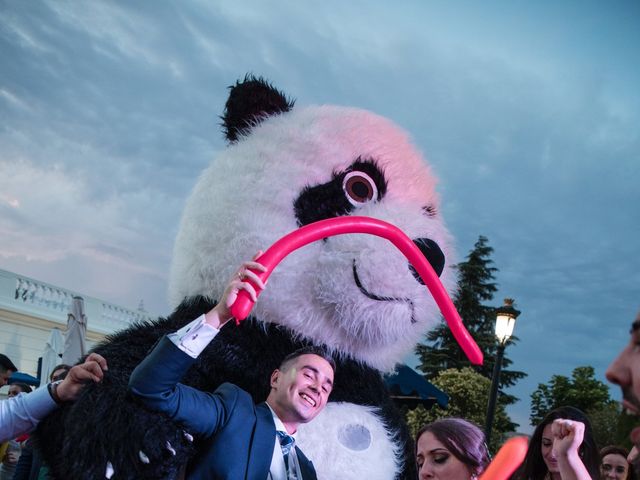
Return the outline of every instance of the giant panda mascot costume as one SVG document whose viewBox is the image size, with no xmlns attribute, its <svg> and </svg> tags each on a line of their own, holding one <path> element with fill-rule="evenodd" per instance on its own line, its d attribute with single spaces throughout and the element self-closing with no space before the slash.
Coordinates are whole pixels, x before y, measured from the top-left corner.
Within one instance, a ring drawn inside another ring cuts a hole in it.
<svg viewBox="0 0 640 480">
<path fill-rule="evenodd" d="M 45 459 L 57 479 L 175 479 L 182 466 L 197 454 L 199 440 L 165 416 L 144 409 L 127 392 L 128 377 L 161 336 L 177 330 L 213 306 L 235 270 L 258 251 L 266 249 L 283 235 L 319 220 L 348 215 L 368 216 L 391 223 L 405 232 L 424 253 L 450 294 L 455 285 L 450 237 L 442 219 L 433 173 L 406 133 L 386 119 L 361 109 L 332 106 L 294 107 L 294 103 L 262 79 L 249 76 L 231 88 L 222 121 L 229 145 L 202 173 L 186 205 L 176 241 L 170 280 L 170 298 L 176 310 L 167 318 L 135 326 L 115 334 L 94 349 L 108 360 L 109 369 L 102 384 L 88 385 L 78 401 L 55 412 L 40 425 L 37 434 Z M 299 427 L 298 444 L 312 461 L 321 480 L 416 479 L 413 445 L 401 415 L 389 397 L 382 376 L 409 354 L 425 332 L 439 321 L 439 309 L 407 259 L 386 240 L 372 235 L 355 234 L 329 237 L 289 254 L 275 270 L 249 318 L 236 326 L 230 321 L 203 353 L 182 382 L 205 391 L 212 391 L 223 382 L 232 382 L 249 392 L 257 403 L 266 399 L 270 374 L 287 354 L 308 343 L 327 347 L 337 360 L 335 384 L 327 406 L 314 421 Z"/>
</svg>

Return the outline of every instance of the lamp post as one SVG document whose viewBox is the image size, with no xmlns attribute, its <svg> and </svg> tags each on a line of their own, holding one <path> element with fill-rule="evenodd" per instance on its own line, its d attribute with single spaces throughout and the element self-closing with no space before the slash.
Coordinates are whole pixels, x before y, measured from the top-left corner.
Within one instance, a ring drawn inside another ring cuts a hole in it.
<svg viewBox="0 0 640 480">
<path fill-rule="evenodd" d="M 498 345 L 493 374 L 486 418 L 485 433 L 487 445 L 489 444 L 495 411 L 500 376 L 502 364 L 506 343 L 512 335 L 516 319 L 521 312 L 513 307 L 514 300 L 507 297 L 504 301 L 504 305 L 496 309 L 496 320 L 495 333 L 498 340 Z"/>
</svg>

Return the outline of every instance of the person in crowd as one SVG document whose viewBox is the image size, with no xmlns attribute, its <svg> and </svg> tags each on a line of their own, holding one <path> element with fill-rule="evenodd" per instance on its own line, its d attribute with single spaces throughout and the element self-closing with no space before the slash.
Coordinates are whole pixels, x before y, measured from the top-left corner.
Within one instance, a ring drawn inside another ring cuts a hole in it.
<svg viewBox="0 0 640 480">
<path fill-rule="evenodd" d="M 84 363 L 75 366 L 69 370 L 68 374 L 64 380 L 50 383 L 37 389 L 28 395 L 21 394 L 0 402 L 0 442 L 14 438 L 21 434 L 30 432 L 47 415 L 62 403 L 75 400 L 86 383 L 91 381 L 98 382 L 102 380 L 104 373 L 108 368 L 106 360 L 100 354 L 92 353 L 86 358 Z"/>
<path fill-rule="evenodd" d="M 22 445 L 24 439 L 16 438 L 7 441 L 4 447 L 0 465 L 0 480 L 12 480 L 20 457 L 21 457 Z M 12 398 L 22 393 L 31 393 L 32 389 L 29 385 L 22 383 L 12 383 L 9 387 L 8 398 Z"/>
<path fill-rule="evenodd" d="M 17 367 L 13 363 L 6 355 L 0 353 L 0 387 L 1 387 L 7 384 L 10 377 L 13 373 L 17 371 Z"/>
<path fill-rule="evenodd" d="M 2 456 L 0 459 L 0 480 L 12 480 L 16 469 L 17 464 L 21 455 L 22 446 L 20 441 L 16 439 L 11 439 L 3 443 L 2 450 Z"/>
<path fill-rule="evenodd" d="M 7 396 L 10 398 L 14 397 L 21 393 L 30 393 L 32 392 L 32 388 L 28 385 L 23 383 L 14 383 L 10 384 L 9 389 Z"/>
<path fill-rule="evenodd" d="M 416 454 L 419 479 L 444 480 L 468 480 L 478 478 L 490 462 L 490 458 L 483 431 L 474 424 L 461 418 L 443 418 L 422 427 L 416 435 Z"/>
<path fill-rule="evenodd" d="M 5 439 L 0 446 L 0 480 L 11 480 L 20 454 L 20 444 L 14 439 Z M 0 353 L 0 387 L 7 384 L 12 374 L 17 371 L 17 367 L 13 363 L 6 355 Z M 15 384 L 9 387 L 8 397 L 11 398 L 21 391 L 21 384 Z"/>
<path fill-rule="evenodd" d="M 63 380 L 66 376 L 71 368 L 71 366 L 64 364 L 60 364 L 55 366 L 50 375 L 49 381 L 53 382 Z"/>
<path fill-rule="evenodd" d="M 255 302 L 257 298 L 255 289 L 247 279 L 263 290 L 264 284 L 252 270 L 264 272 L 266 267 L 252 260 L 244 264 L 227 286 L 220 301 L 213 309 L 176 332 L 163 338 L 130 376 L 129 388 L 148 408 L 165 413 L 201 438 L 203 447 L 196 460 L 187 465 L 187 479 L 229 478 L 246 478 L 314 480 L 316 475 L 313 465 L 295 445 L 295 434 L 299 425 L 313 420 L 324 408 L 333 387 L 335 363 L 324 351 L 314 347 L 299 350 L 287 356 L 270 377 L 271 390 L 265 402 L 255 405 L 250 395 L 235 385 L 227 383 L 221 385 L 212 393 L 206 393 L 178 383 L 209 343 L 232 317 L 230 309 L 240 290 L 246 291 Z M 229 450 L 230 444 L 237 446 Z"/>
<path fill-rule="evenodd" d="M 602 480 L 635 480 L 635 475 L 633 467 L 628 463 L 629 450 L 619 446 L 611 445 L 600 449 L 601 463 L 600 469 Z"/>
<path fill-rule="evenodd" d="M 40 450 L 34 445 L 32 439 L 28 438 L 23 445 L 22 449 L 12 480 L 39 480 L 49 478 L 48 468 L 44 463 Z M 49 378 L 49 382 L 54 382 L 64 380 L 72 366 L 64 364 L 58 364 L 52 371 Z"/>
<path fill-rule="evenodd" d="M 528 450 L 523 463 L 515 477 L 520 480 L 596 480 L 599 475 L 599 454 L 590 422 L 586 415 L 577 408 L 567 406 L 558 408 L 549 412 L 535 429 L 530 440 Z"/>
<path fill-rule="evenodd" d="M 609 381 L 621 387 L 623 399 L 622 406 L 635 415 L 640 415 L 640 350 L 638 347 L 640 344 L 640 313 L 639 311 L 631 325 L 629 341 L 607 369 L 606 376 Z M 630 455 L 633 461 L 631 462 L 636 471 L 640 471 L 640 455 L 637 455 L 637 450 L 640 446 L 640 427 L 636 427 L 630 434 L 630 439 L 634 447 Z M 636 455 L 633 454 L 634 448 Z"/>
</svg>

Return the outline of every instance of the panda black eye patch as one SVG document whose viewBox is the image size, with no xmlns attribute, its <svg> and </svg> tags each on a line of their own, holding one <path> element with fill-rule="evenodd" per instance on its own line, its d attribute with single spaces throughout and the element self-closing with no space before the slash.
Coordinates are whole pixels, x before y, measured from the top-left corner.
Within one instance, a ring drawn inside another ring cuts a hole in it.
<svg viewBox="0 0 640 480">
<path fill-rule="evenodd" d="M 382 171 L 372 159 L 363 160 L 359 158 L 344 171 L 334 172 L 330 181 L 322 184 L 311 186 L 306 186 L 294 202 L 294 211 L 299 226 L 306 225 L 320 220 L 348 215 L 354 211 L 358 206 L 374 201 L 380 201 L 387 192 L 387 183 Z"/>
</svg>

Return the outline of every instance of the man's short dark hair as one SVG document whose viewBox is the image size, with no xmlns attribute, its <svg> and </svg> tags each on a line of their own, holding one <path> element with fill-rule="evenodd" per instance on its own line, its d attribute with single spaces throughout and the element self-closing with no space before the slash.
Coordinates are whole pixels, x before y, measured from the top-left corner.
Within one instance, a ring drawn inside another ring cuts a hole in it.
<svg viewBox="0 0 640 480">
<path fill-rule="evenodd" d="M 300 356 L 310 354 L 318 356 L 322 358 L 329 363 L 335 375 L 336 367 L 335 362 L 333 358 L 324 348 L 316 346 L 307 346 L 298 349 L 291 353 L 286 356 L 281 363 L 278 370 L 285 370 L 291 362 Z"/>
<path fill-rule="evenodd" d="M 5 355 L 3 354 L 0 354 L 0 372 L 4 373 L 5 372 L 10 370 L 13 372 L 17 372 L 18 370 L 14 363 Z"/>
</svg>

